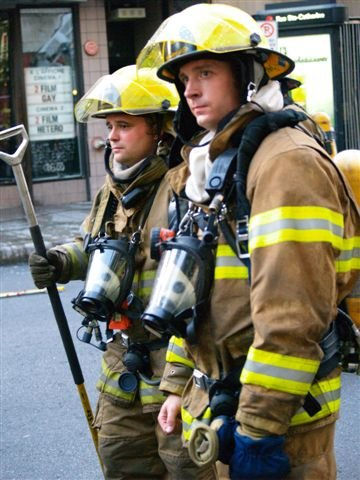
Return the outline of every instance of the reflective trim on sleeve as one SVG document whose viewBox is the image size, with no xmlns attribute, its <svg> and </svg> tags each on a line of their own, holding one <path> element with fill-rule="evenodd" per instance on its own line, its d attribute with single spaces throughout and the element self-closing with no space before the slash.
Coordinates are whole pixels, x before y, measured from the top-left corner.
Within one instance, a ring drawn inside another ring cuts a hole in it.
<svg viewBox="0 0 360 480">
<path fill-rule="evenodd" d="M 341 384 L 341 377 L 340 376 L 327 380 L 322 380 L 313 384 L 310 389 L 311 394 L 319 403 L 321 407 L 321 410 L 311 417 L 307 413 L 302 407 L 298 411 L 291 419 L 291 426 L 293 426 L 312 422 L 337 412 L 340 408 Z"/>
<path fill-rule="evenodd" d="M 218 245 L 216 255 L 215 276 L 215 280 L 224 279 L 248 279 L 248 270 L 246 266 L 240 260 L 232 249 L 229 245 Z"/>
<path fill-rule="evenodd" d="M 210 407 L 207 407 L 202 416 L 195 418 L 183 407 L 181 407 L 182 428 L 182 432 L 183 440 L 188 441 L 190 438 L 192 431 L 197 425 L 202 424 L 210 425 L 211 419 L 211 412 Z"/>
<path fill-rule="evenodd" d="M 340 255 L 336 260 L 336 271 L 339 273 L 344 273 L 348 272 L 352 270 L 360 270 L 360 237 L 352 237 L 343 240 L 343 244 Z"/>
<path fill-rule="evenodd" d="M 165 401 L 166 397 L 162 392 L 160 392 L 157 386 L 150 385 L 144 381 L 140 379 L 140 397 L 142 405 L 157 404 L 161 404 Z M 155 376 L 153 379 L 156 380 Z"/>
<path fill-rule="evenodd" d="M 306 243 L 309 242 L 329 242 L 334 248 L 341 249 L 343 244 L 343 236 L 344 220 L 342 215 L 327 208 L 312 206 L 294 207 L 296 206 L 288 206 L 274 209 L 251 217 L 249 227 L 249 248 L 250 252 L 257 248 L 264 247 L 290 241 Z"/>
<path fill-rule="evenodd" d="M 309 390 L 319 366 L 320 361 L 318 361 L 297 357 L 269 352 L 250 347 L 245 365 L 242 371 L 240 379 L 242 384 L 251 384 L 298 395 L 305 395 Z"/>
<path fill-rule="evenodd" d="M 186 366 L 192 369 L 195 368 L 194 362 L 187 357 L 186 352 L 184 348 L 184 339 L 176 337 L 177 336 L 172 336 L 169 341 L 169 342 L 166 354 L 166 362 L 173 363 L 178 363 Z"/>
</svg>

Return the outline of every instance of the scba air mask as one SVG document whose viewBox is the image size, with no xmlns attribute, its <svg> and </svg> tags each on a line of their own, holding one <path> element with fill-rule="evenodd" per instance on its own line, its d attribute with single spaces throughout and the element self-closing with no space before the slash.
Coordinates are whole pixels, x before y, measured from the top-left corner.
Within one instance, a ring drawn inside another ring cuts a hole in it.
<svg viewBox="0 0 360 480">
<path fill-rule="evenodd" d="M 90 240 L 85 250 L 90 255 L 87 273 L 84 287 L 80 292 L 76 298 L 72 300 L 74 309 L 86 317 L 88 316 L 97 320 L 107 322 L 111 319 L 115 312 L 117 307 L 122 304 L 129 294 L 133 280 L 135 268 L 135 253 L 140 240 L 140 232 L 136 231 L 129 240 L 126 236 L 115 240 L 105 234 L 101 234 L 93 240 Z"/>
<path fill-rule="evenodd" d="M 162 231 L 158 229 L 152 229 L 151 242 L 152 246 L 151 255 L 153 259 L 160 259 L 149 303 L 141 318 L 144 327 L 157 336 L 170 335 L 187 338 L 192 342 L 196 342 L 196 326 L 207 303 L 214 274 L 214 233 L 207 230 L 203 235 L 201 240 L 188 229 L 179 231 L 178 235 L 163 240 Z"/>
</svg>

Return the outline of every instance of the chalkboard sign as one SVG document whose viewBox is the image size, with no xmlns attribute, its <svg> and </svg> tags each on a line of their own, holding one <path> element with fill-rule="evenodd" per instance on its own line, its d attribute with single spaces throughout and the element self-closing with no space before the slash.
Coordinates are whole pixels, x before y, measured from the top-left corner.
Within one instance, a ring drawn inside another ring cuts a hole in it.
<svg viewBox="0 0 360 480">
<path fill-rule="evenodd" d="M 57 178 L 64 178 L 76 175 L 80 175 L 80 165 L 76 138 L 67 139 L 48 141 L 32 141 L 31 144 L 32 170 L 33 179 L 35 180 Z"/>
</svg>

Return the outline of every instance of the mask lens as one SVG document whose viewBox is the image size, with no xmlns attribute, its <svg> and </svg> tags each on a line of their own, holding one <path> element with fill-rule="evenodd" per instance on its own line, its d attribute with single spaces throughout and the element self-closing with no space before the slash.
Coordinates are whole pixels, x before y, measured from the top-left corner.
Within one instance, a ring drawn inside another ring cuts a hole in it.
<svg viewBox="0 0 360 480">
<path fill-rule="evenodd" d="M 150 300 L 150 309 L 152 304 L 156 305 L 170 314 L 174 315 L 193 306 L 196 302 L 195 288 L 198 276 L 199 269 L 194 257 L 185 251 L 177 249 L 172 249 L 164 253 L 160 262 L 158 274 L 156 277 L 153 291 L 154 295 Z"/>
</svg>

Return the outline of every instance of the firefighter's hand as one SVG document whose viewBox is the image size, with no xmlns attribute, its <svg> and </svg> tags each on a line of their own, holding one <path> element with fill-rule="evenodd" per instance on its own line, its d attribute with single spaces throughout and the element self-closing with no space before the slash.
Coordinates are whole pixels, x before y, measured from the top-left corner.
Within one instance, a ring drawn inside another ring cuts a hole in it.
<svg viewBox="0 0 360 480">
<path fill-rule="evenodd" d="M 60 257 L 65 255 L 60 252 L 53 249 L 50 249 L 46 252 L 47 258 L 41 256 L 34 252 L 35 253 L 30 254 L 28 264 L 29 262 L 30 271 L 34 282 L 37 288 L 41 289 L 50 286 L 60 278 L 62 271 L 63 264 L 62 257 Z"/>
<path fill-rule="evenodd" d="M 234 436 L 234 451 L 230 460 L 230 478 L 238 480 L 251 478 L 255 479 L 282 478 L 286 476 L 290 470 L 290 463 L 288 458 L 283 449 L 284 443 L 284 437 L 273 435 L 260 438 L 252 438 L 242 434 L 238 426 Z"/>
<path fill-rule="evenodd" d="M 174 394 L 170 394 L 162 405 L 158 416 L 158 420 L 159 424 L 163 431 L 167 434 L 175 433 L 178 429 L 180 424 L 179 418 L 181 407 L 181 397 Z"/>
</svg>

